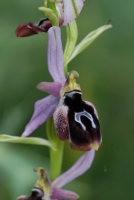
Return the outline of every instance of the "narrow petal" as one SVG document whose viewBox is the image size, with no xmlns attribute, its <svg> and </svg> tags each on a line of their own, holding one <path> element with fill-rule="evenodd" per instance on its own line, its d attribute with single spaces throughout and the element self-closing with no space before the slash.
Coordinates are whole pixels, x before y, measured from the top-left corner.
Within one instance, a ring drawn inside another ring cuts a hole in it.
<svg viewBox="0 0 134 200">
<path fill-rule="evenodd" d="M 56 82 L 42 82 L 37 85 L 37 89 L 38 89 L 42 91 L 47 92 L 51 94 L 56 97 L 59 97 L 60 96 L 60 92 L 62 85 L 60 83 Z"/>
<path fill-rule="evenodd" d="M 63 65 L 63 52 L 61 38 L 61 32 L 59 27 L 53 27 L 49 29 L 48 34 L 48 68 L 50 73 L 52 77 L 55 82 L 60 82 L 58 83 L 64 84 L 65 80 L 64 70 Z"/>
<path fill-rule="evenodd" d="M 68 200 L 66 199 L 71 200 L 78 199 L 79 197 L 76 193 L 66 190 L 65 190 L 55 187 L 53 190 L 53 192 L 51 196 L 51 199 L 63 199 Z"/>
<path fill-rule="evenodd" d="M 75 19 L 79 14 L 80 13 L 83 6 L 84 5 L 83 0 L 63 0 L 64 8 L 64 21 L 63 25 L 67 25 L 66 24 L 71 22 L 71 21 L 75 20 Z"/>
<path fill-rule="evenodd" d="M 40 100 L 39 100 L 35 103 L 33 116 L 32 117 L 30 121 L 27 125 L 24 132 L 23 131 L 22 137 L 26 137 L 27 136 L 31 134 L 29 133 L 31 133 L 41 125 L 49 118 L 52 116 L 55 109 L 59 101 L 59 98 L 57 98 L 51 95 L 50 95 L 46 97 Z"/>
<path fill-rule="evenodd" d="M 70 182 L 84 173 L 91 167 L 94 157 L 95 153 L 95 150 L 91 149 L 93 150 L 91 150 L 87 152 L 82 156 L 78 159 L 78 160 L 71 168 L 56 179 L 52 182 L 52 185 L 53 187 L 56 186 L 60 188 L 69 182 Z"/>
</svg>

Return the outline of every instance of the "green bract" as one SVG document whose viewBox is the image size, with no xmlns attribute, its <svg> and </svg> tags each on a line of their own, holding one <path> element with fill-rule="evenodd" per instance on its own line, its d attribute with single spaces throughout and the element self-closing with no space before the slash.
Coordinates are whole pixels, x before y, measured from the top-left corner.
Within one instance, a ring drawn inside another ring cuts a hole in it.
<svg viewBox="0 0 134 200">
<path fill-rule="evenodd" d="M 107 24 L 91 32 L 77 45 L 74 50 L 72 54 L 68 60 L 67 64 L 68 63 L 79 54 L 89 46 L 96 38 L 106 30 L 112 27 L 112 26 L 111 24 Z"/>
</svg>

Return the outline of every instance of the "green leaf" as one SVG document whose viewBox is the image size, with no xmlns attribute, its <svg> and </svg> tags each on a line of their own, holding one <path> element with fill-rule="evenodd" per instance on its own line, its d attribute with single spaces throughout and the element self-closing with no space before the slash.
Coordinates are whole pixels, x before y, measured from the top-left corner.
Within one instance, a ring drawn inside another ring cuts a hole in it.
<svg viewBox="0 0 134 200">
<path fill-rule="evenodd" d="M 53 149 L 54 150 L 55 150 L 54 146 L 47 140 L 41 138 L 33 137 L 24 137 L 26 138 L 21 137 L 6 135 L 2 134 L 1 136 L 0 134 L 0 142 L 4 142 L 15 143 L 27 144 L 38 145 L 42 145 L 47 146 Z"/>
<path fill-rule="evenodd" d="M 96 38 L 106 30 L 112 27 L 112 26 L 111 24 L 107 24 L 89 33 L 75 48 L 74 51 L 68 61 L 68 63 L 79 54 L 89 46 Z"/>
</svg>

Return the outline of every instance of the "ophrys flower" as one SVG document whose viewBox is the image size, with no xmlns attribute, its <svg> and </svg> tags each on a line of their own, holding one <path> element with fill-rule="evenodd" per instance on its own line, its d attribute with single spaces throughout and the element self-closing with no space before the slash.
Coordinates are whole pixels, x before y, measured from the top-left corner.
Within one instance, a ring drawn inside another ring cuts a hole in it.
<svg viewBox="0 0 134 200">
<path fill-rule="evenodd" d="M 48 32 L 48 66 L 49 72 L 53 78 L 54 82 L 50 83 L 43 82 L 38 85 L 38 89 L 49 92 L 50 95 L 40 100 L 35 103 L 35 107 L 33 115 L 29 123 L 28 123 L 22 136 L 27 136 L 30 134 L 43 123 L 54 114 L 54 122 L 57 134 L 60 140 L 69 140 L 72 149 L 83 151 L 87 151 L 93 148 L 93 149 L 97 150 L 99 148 L 101 141 L 100 129 L 97 112 L 94 106 L 89 102 L 81 100 L 82 93 L 80 87 L 76 82 L 76 80 L 78 77 L 78 72 L 73 71 L 69 74 L 67 79 L 65 78 L 63 66 L 63 53 L 60 32 L 60 27 L 51 27 Z"/>
</svg>

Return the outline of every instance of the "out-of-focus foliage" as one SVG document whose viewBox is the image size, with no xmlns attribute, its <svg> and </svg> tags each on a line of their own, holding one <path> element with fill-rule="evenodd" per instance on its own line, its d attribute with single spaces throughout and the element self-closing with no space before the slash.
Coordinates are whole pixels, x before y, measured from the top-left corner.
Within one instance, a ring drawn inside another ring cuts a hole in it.
<svg viewBox="0 0 134 200">
<path fill-rule="evenodd" d="M 84 175 L 65 187 L 79 193 L 82 200 L 94 200 L 133 199 L 134 173 L 134 147 L 133 143 L 134 139 L 134 132 L 133 124 L 134 108 L 133 104 L 134 100 L 134 63 L 134 29 L 133 22 L 134 16 L 133 11 L 134 5 L 134 1 L 130 0 L 119 0 L 115 1 L 109 0 L 87 0 L 81 14 L 77 20 L 79 31 L 79 42 L 91 31 L 103 25 L 109 19 L 113 19 L 113 28 L 107 31 L 102 35 L 85 51 L 70 63 L 70 70 L 75 69 L 80 75 L 79 82 L 83 92 L 83 99 L 88 100 L 94 103 L 98 111 L 101 124 L 101 129 L 103 137 L 103 141 L 101 149 L 97 153 L 92 168 Z M 42 81 L 50 81 L 51 79 L 47 69 L 47 34 L 44 33 L 30 37 L 24 38 L 16 38 L 14 33 L 16 28 L 20 23 L 32 21 L 35 22 L 44 17 L 42 13 L 37 10 L 38 6 L 42 5 L 43 1 L 39 0 L 26 0 L 20 1 L 16 0 L 0 1 L 0 100 L 0 133 L 20 136 L 33 111 L 33 106 L 35 101 L 44 97 L 46 94 L 41 92 L 36 89 L 36 85 Z M 45 168 L 49 171 L 49 152 L 47 147 L 41 147 L 29 145 L 9 144 L 4 144 L 0 143 L 0 200 L 13 200 L 18 196 L 22 194 L 29 194 L 34 182 L 38 178 L 32 169 L 41 166 Z M 80 154 L 72 151 L 67 142 L 64 155 L 63 171 L 69 168 Z M 33 133 L 33 136 L 38 136 L 46 138 L 45 124 Z M 64 45 L 65 43 L 65 28 L 62 26 Z"/>
</svg>

